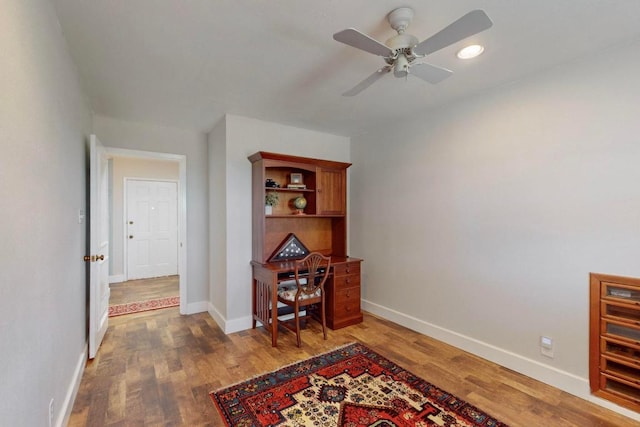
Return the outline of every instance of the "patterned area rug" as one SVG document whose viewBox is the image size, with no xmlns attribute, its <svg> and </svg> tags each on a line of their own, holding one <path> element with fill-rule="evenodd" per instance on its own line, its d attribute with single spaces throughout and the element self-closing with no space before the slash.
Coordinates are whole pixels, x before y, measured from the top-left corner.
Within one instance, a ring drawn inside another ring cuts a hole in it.
<svg viewBox="0 0 640 427">
<path fill-rule="evenodd" d="M 386 427 L 415 426 L 480 426 L 502 427 L 506 425 L 464 401 L 434 386 L 374 352 L 362 344 L 355 343 L 220 390 L 210 394 L 227 426 L 251 427 L 268 426 L 345 426 L 349 427 L 370 426 Z"/>
<path fill-rule="evenodd" d="M 179 306 L 180 302 L 180 296 L 174 296 L 138 302 L 120 304 L 109 306 L 109 317 L 113 317 L 128 314 L 165 308 Z"/>
</svg>

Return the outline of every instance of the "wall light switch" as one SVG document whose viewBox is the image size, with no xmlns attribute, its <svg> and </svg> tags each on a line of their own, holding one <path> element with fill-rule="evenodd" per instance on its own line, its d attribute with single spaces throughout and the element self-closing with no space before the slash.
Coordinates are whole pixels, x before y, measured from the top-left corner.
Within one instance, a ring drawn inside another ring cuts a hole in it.
<svg viewBox="0 0 640 427">
<path fill-rule="evenodd" d="M 78 212 L 78 224 L 83 224 L 85 219 L 85 212 L 83 209 L 79 209 Z"/>
</svg>

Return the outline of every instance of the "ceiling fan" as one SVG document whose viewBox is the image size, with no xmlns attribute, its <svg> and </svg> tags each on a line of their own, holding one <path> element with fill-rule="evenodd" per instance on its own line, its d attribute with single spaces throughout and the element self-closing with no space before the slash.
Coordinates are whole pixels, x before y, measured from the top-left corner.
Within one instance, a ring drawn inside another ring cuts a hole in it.
<svg viewBox="0 0 640 427">
<path fill-rule="evenodd" d="M 343 94 L 343 96 L 352 96 L 356 95 L 371 85 L 392 70 L 395 77 L 406 77 L 411 74 L 433 84 L 438 83 L 451 75 L 452 71 L 447 69 L 422 62 L 414 62 L 417 60 L 468 37 L 490 28 L 493 24 L 484 11 L 480 10 L 471 11 L 430 37 L 421 42 L 414 36 L 405 32 L 415 14 L 409 6 L 395 9 L 389 13 L 387 18 L 391 26 L 398 34 L 390 38 L 384 44 L 353 28 L 346 29 L 334 34 L 333 38 L 337 41 L 379 56 L 383 57 L 387 65 L 379 69 L 354 87 Z"/>
</svg>

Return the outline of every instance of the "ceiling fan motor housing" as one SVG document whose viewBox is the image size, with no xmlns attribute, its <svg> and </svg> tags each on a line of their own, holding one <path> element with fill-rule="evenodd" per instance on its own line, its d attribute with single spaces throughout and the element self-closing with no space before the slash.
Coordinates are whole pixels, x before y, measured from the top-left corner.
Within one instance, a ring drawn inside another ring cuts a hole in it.
<svg viewBox="0 0 640 427">
<path fill-rule="evenodd" d="M 412 48 L 418 44 L 419 40 L 414 36 L 410 34 L 405 33 L 401 33 L 388 39 L 385 44 L 392 50 L 397 50 L 409 48 Z"/>
<path fill-rule="evenodd" d="M 413 9 L 406 7 L 396 9 L 389 13 L 388 20 L 392 28 L 398 32 L 398 34 L 388 39 L 385 44 L 390 48 L 393 54 L 389 59 L 388 63 L 393 66 L 394 77 L 405 77 L 408 75 L 410 64 L 415 58 L 411 50 L 414 47 L 420 42 L 415 36 L 404 32 L 411 22 L 414 15 Z"/>
</svg>

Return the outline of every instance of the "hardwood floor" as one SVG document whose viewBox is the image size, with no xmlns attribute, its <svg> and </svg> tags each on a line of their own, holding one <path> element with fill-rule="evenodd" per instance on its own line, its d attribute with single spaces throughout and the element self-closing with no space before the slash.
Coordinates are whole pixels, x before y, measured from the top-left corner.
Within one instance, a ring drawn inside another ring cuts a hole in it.
<svg viewBox="0 0 640 427">
<path fill-rule="evenodd" d="M 174 296 L 179 296 L 179 275 L 168 276 L 148 279 L 131 280 L 123 282 L 110 284 L 110 305 L 129 303 Z"/>
<path fill-rule="evenodd" d="M 329 330 L 329 339 L 324 342 L 319 324 L 312 320 L 302 335 L 302 348 L 296 348 L 295 334 L 283 330 L 279 337 L 278 348 L 272 348 L 269 334 L 261 328 L 225 335 L 207 313 L 185 316 L 180 315 L 176 308 L 112 318 L 98 357 L 87 364 L 68 426 L 223 426 L 222 421 L 208 395 L 211 391 L 357 340 L 431 383 L 467 401 L 512 426 L 535 427 L 560 426 L 582 426 L 626 427 L 639 426 L 637 422 L 534 380 L 392 323 L 365 313 L 364 323 L 335 331 Z"/>
</svg>

